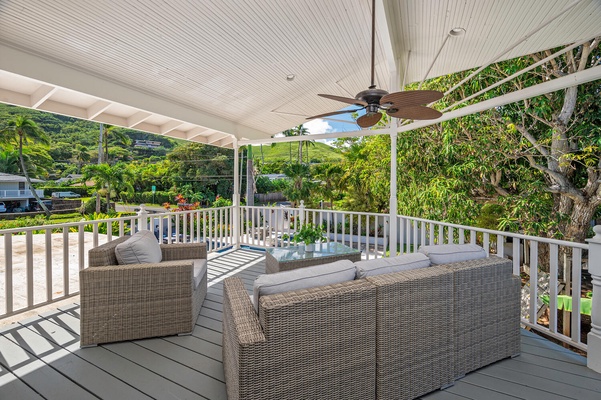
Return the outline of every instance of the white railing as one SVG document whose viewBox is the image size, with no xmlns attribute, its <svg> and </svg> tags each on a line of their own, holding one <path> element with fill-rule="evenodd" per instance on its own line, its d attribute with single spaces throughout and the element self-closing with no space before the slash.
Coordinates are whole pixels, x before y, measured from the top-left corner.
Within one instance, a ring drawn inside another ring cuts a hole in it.
<svg viewBox="0 0 601 400">
<path fill-rule="evenodd" d="M 6 199 L 25 198 L 32 198 L 34 197 L 30 189 L 26 190 L 0 190 L 0 200 Z M 35 191 L 39 197 L 44 198 L 44 189 L 36 189 Z"/>
<path fill-rule="evenodd" d="M 24 228 L 0 230 L 0 252 L 3 256 L 0 262 L 0 318 L 76 295 L 78 291 L 78 270 L 87 267 L 87 251 L 118 236 L 140 229 L 151 229 L 165 243 L 207 241 L 208 251 L 216 251 L 238 244 L 261 247 L 279 247 L 293 245 L 292 238 L 300 224 L 307 222 L 323 225 L 326 232 L 325 241 L 339 242 L 361 250 L 365 259 L 415 252 L 421 244 L 464 243 L 476 243 L 484 247 L 487 253 L 512 259 L 514 273 L 523 277 L 523 324 L 585 351 L 588 347 L 581 339 L 581 313 L 562 310 L 557 306 L 569 300 L 573 310 L 581 310 L 581 304 L 591 301 L 581 297 L 583 286 L 583 275 L 587 277 L 589 245 L 446 223 L 402 216 L 397 217 L 397 243 L 390 244 L 389 216 L 385 214 L 280 207 L 242 206 L 240 210 L 240 236 L 236 238 L 233 231 L 233 207 L 172 212 L 148 215 L 143 207 L 138 216 Z"/>
<path fill-rule="evenodd" d="M 154 230 L 162 243 L 197 242 L 206 240 L 208 251 L 217 251 L 233 244 L 231 232 L 232 207 L 148 214 L 142 211 L 139 215 L 101 220 L 88 220 L 70 223 L 0 230 L 0 319 L 21 312 L 72 297 L 79 293 L 79 270 L 87 268 L 87 252 L 92 248 L 118 237 L 143 229 Z"/>
<path fill-rule="evenodd" d="M 582 302 L 590 302 L 589 298 L 581 298 L 583 273 L 588 269 L 588 244 L 577 243 L 427 220 L 402 216 L 397 216 L 397 245 L 389 243 L 389 215 L 380 214 L 317 209 L 270 207 L 250 207 L 241 207 L 241 230 L 240 243 L 252 246 L 267 247 L 286 247 L 294 244 L 291 239 L 299 225 L 304 222 L 316 223 L 324 226 L 327 241 L 335 241 L 362 250 L 365 259 L 416 252 L 421 245 L 456 243 L 454 244 L 474 243 L 483 247 L 487 253 L 512 259 L 514 275 L 522 276 L 522 324 L 585 351 L 588 347 L 581 339 L 581 313 L 562 310 L 558 306 L 569 302 L 574 310 L 580 310 Z"/>
</svg>

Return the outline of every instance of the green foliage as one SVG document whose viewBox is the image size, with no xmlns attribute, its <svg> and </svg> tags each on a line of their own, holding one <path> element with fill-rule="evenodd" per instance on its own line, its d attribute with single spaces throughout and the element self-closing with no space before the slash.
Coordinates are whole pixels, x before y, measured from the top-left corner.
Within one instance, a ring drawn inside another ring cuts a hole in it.
<svg viewBox="0 0 601 400">
<path fill-rule="evenodd" d="M 217 196 L 216 200 L 212 202 L 211 207 L 214 208 L 225 207 L 229 207 L 233 205 L 232 200 L 218 196 Z"/>
<path fill-rule="evenodd" d="M 504 215 L 505 211 L 502 205 L 495 203 L 490 202 L 485 204 L 481 207 L 480 212 L 476 220 L 476 226 L 482 228 L 497 230 L 499 227 L 499 221 Z"/>
<path fill-rule="evenodd" d="M 304 224 L 295 232 L 293 240 L 296 243 L 302 242 L 308 245 L 309 244 L 315 243 L 320 240 L 324 237 L 324 231 L 322 227 L 318 225 L 310 224 Z"/>
<path fill-rule="evenodd" d="M 277 143 L 272 146 L 263 146 L 263 159 L 259 149 L 253 147 L 253 155 L 256 161 L 265 161 L 259 164 L 261 173 L 283 173 L 283 168 L 285 164 L 290 162 L 290 143 Z M 309 146 L 310 162 L 313 163 L 332 162 L 332 163 L 341 161 L 344 158 L 339 150 L 324 143 L 316 142 Z M 298 147 L 298 143 L 293 143 L 293 157 L 297 160 Z M 306 163 L 306 146 L 305 148 L 303 160 Z"/>
</svg>

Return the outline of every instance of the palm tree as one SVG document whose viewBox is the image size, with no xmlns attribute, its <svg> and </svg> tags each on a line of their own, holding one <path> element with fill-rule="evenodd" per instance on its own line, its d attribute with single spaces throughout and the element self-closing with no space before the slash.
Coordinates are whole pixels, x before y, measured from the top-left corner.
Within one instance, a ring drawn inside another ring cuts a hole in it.
<svg viewBox="0 0 601 400">
<path fill-rule="evenodd" d="M 81 167 L 82 169 L 83 164 L 91 161 L 91 156 L 87 148 L 84 146 L 80 144 L 76 144 L 75 151 L 75 157 L 78 167 L 78 172 L 81 172 Z"/>
<path fill-rule="evenodd" d="M 282 132 L 282 134 L 286 137 L 296 136 L 295 135 L 295 130 L 294 128 L 292 129 L 288 129 Z M 289 142 L 289 157 L 290 164 L 292 161 L 292 142 Z M 275 143 L 272 143 L 272 147 L 274 144 Z"/>
<path fill-rule="evenodd" d="M 302 125 L 299 125 L 293 129 L 294 135 L 292 136 L 301 136 L 308 135 L 309 133 L 308 129 L 306 128 L 301 124 Z M 303 160 L 302 155 L 303 141 L 299 141 L 298 146 L 299 151 L 298 162 L 302 164 Z"/>
<path fill-rule="evenodd" d="M 10 120 L 4 128 L 0 132 L 0 142 L 12 145 L 16 144 L 18 147 L 18 151 L 21 169 L 22 172 L 25 177 L 32 194 L 47 215 L 50 216 L 50 212 L 46 206 L 42 201 L 33 187 L 23 155 L 23 148 L 24 144 L 37 142 L 45 145 L 49 145 L 49 139 L 45 132 L 32 120 L 23 115 L 17 115 L 14 119 Z"/>
<path fill-rule="evenodd" d="M 107 209 L 106 207 L 107 214 L 110 210 L 110 201 L 113 189 L 115 192 L 126 191 L 124 190 L 119 190 L 125 188 L 128 191 L 132 191 L 133 187 L 130 183 L 131 173 L 127 167 L 122 163 L 118 163 L 113 166 L 106 164 L 93 164 L 85 166 L 83 170 L 84 174 L 84 180 L 91 180 L 94 182 L 97 193 L 104 189 L 105 190 Z"/>
<path fill-rule="evenodd" d="M 16 174 L 20 171 L 18 152 L 13 150 L 8 149 L 6 150 L 0 150 L 0 172 L 11 174 Z"/>
<path fill-rule="evenodd" d="M 109 138 L 112 136 L 119 140 L 122 144 L 127 145 L 131 144 L 131 139 L 124 133 L 120 130 L 116 129 L 119 127 L 109 125 L 107 124 L 103 124 L 102 127 L 103 130 L 101 140 L 102 138 L 102 144 L 104 155 L 104 162 L 109 163 Z"/>
</svg>

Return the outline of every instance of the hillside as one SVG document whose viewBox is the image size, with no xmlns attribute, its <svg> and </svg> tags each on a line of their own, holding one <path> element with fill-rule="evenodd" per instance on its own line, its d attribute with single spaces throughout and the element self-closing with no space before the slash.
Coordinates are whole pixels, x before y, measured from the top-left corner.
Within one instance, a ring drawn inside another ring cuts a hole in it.
<svg viewBox="0 0 601 400">
<path fill-rule="evenodd" d="M 274 145 L 262 145 L 263 157 L 261 154 L 261 150 L 260 146 L 253 146 L 253 156 L 260 161 L 264 158 L 265 163 L 270 163 L 289 162 L 291 157 L 294 162 L 298 159 L 298 143 L 277 143 Z M 309 145 L 308 153 L 311 163 L 328 162 L 336 162 L 343 158 L 339 150 L 324 143 L 316 142 Z M 307 148 L 305 144 L 303 147 L 303 161 L 307 161 Z"/>
</svg>

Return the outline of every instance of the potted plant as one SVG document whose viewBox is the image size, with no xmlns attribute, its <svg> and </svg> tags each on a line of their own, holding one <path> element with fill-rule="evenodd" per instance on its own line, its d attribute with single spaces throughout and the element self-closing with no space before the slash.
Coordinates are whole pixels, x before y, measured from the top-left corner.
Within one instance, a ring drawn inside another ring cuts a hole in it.
<svg viewBox="0 0 601 400">
<path fill-rule="evenodd" d="M 323 238 L 324 232 L 321 226 L 317 226 L 312 224 L 303 224 L 300 228 L 294 235 L 294 239 L 293 239 L 295 243 L 302 242 L 306 245 L 305 250 L 309 252 L 314 251 L 315 247 L 315 243 Z"/>
</svg>

